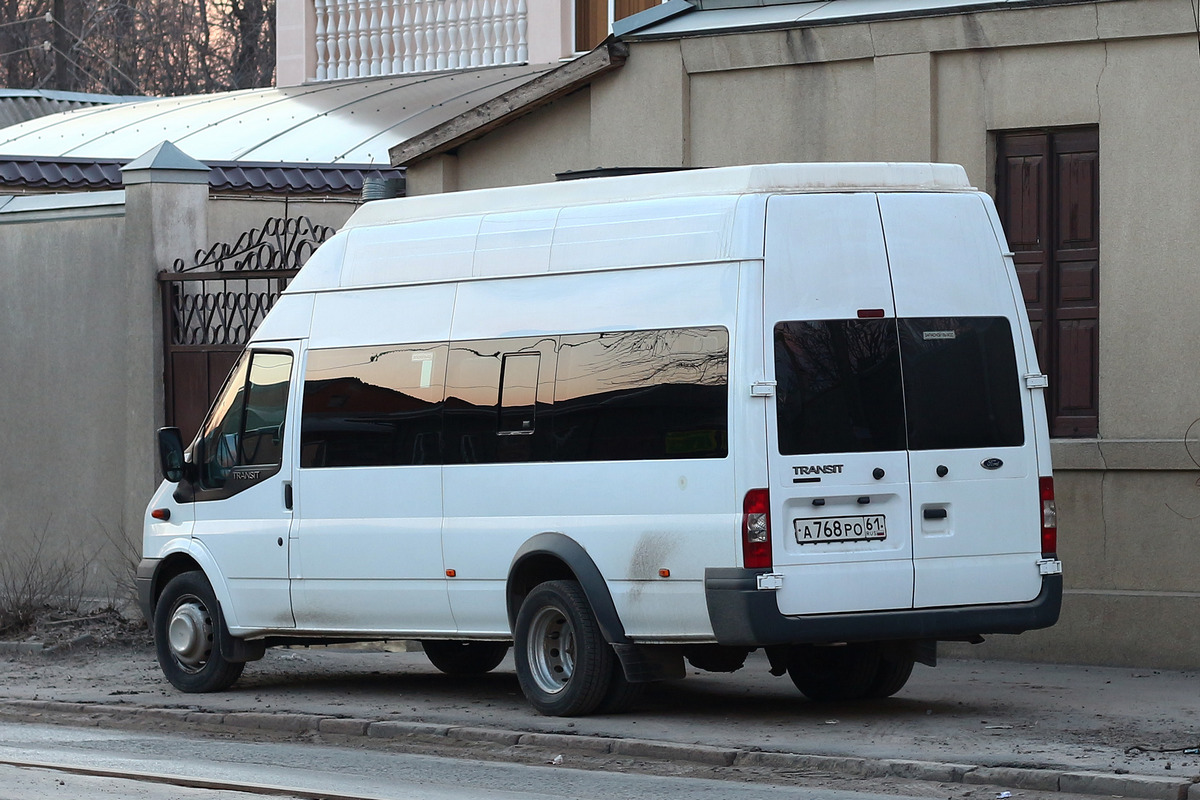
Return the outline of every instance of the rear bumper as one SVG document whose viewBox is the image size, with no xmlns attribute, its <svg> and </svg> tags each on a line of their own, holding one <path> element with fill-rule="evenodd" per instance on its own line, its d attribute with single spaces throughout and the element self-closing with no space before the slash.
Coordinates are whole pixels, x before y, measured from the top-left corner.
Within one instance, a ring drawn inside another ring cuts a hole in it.
<svg viewBox="0 0 1200 800">
<path fill-rule="evenodd" d="M 775 592 L 757 589 L 757 576 L 770 571 L 765 569 L 710 568 L 705 571 L 705 591 L 709 615 L 718 643 L 728 645 L 752 646 L 908 639 L 946 640 L 967 639 L 983 634 L 1015 633 L 1052 626 L 1057 620 L 1061 609 L 1062 575 L 1044 575 L 1040 594 L 1032 601 L 1011 604 L 798 616 L 785 616 L 779 612 Z"/>
</svg>

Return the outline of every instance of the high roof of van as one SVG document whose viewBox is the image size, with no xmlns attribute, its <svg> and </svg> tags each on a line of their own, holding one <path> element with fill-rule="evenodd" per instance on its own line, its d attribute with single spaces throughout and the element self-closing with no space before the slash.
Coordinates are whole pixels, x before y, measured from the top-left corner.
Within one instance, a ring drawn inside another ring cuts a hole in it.
<svg viewBox="0 0 1200 800">
<path fill-rule="evenodd" d="M 355 213 L 342 230 L 312 256 L 284 293 L 290 294 L 542 274 L 703 263 L 763 258 L 763 215 L 767 197 L 774 194 L 875 192 L 974 193 L 961 166 L 923 163 L 821 163 L 743 166 L 585 179 L 548 184 L 487 189 L 368 202 Z"/>
<path fill-rule="evenodd" d="M 881 191 L 925 191 L 938 192 L 973 191 L 962 166 L 954 164 L 918 163 L 795 163 L 711 168 L 608 177 L 521 186 L 462 191 L 369 202 L 356 211 L 342 229 L 357 228 L 420 220 L 603 203 L 717 195 L 776 193 Z"/>
</svg>

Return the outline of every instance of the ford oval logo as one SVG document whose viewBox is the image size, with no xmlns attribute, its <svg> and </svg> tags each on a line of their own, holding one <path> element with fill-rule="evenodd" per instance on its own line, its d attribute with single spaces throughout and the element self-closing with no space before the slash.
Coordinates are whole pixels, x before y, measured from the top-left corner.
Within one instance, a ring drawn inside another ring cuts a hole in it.
<svg viewBox="0 0 1200 800">
<path fill-rule="evenodd" d="M 1003 461 L 998 458 L 987 458 L 980 463 L 982 467 L 989 470 L 996 470 L 1003 466 Z"/>
</svg>

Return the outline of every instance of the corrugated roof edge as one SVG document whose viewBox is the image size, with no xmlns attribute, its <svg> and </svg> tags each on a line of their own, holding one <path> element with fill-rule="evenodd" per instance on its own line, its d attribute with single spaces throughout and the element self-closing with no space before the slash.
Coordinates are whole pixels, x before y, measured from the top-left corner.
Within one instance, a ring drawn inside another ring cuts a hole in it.
<svg viewBox="0 0 1200 800">
<path fill-rule="evenodd" d="M 0 98 L 38 98 L 57 101 L 82 103 L 87 104 L 107 104 L 144 101 L 157 98 L 134 95 L 127 96 L 40 89 L 19 89 L 1 88 L 0 93 Z"/>
<path fill-rule="evenodd" d="M 708 168 L 676 172 L 582 179 L 573 181 L 472 190 L 371 202 L 359 208 L 345 224 L 344 229 L 482 214 L 690 196 L 784 192 L 920 191 L 943 192 L 974 191 L 962 166 L 955 164 L 884 162 L 830 163 L 773 164 Z"/>
<path fill-rule="evenodd" d="M 528 81 L 400 143 L 389 149 L 390 163 L 396 167 L 405 167 L 419 160 L 447 152 L 511 122 L 586 85 L 600 75 L 623 66 L 629 50 L 616 36 L 610 36 L 591 51 L 540 74 Z"/>
<path fill-rule="evenodd" d="M 808 28 L 924 17 L 948 16 L 958 14 L 983 12 L 1017 8 L 1087 4 L 1095 0 L 962 0 L 937 7 L 917 6 L 910 9 L 894 8 L 884 11 L 852 13 L 842 16 L 826 16 L 816 19 L 796 19 L 758 24 L 735 25 L 692 31 L 672 31 L 657 33 L 649 29 L 678 15 L 645 23 L 623 34 L 622 38 L 629 41 L 646 41 L 679 39 L 692 36 L 711 35 L 736 32 L 745 33 L 798 28 Z M 762 0 L 748 0 L 744 2 L 723 3 L 707 10 L 719 11 L 740 8 L 755 8 L 763 6 L 803 5 L 805 0 L 779 3 Z M 707 9 L 696 7 L 695 11 L 702 13 Z M 837 0 L 829 0 L 828 6 Z"/>
<path fill-rule="evenodd" d="M 211 191 L 325 194 L 351 195 L 361 192 L 364 179 L 370 177 L 403 179 L 404 170 L 376 165 L 334 164 L 292 164 L 265 162 L 205 162 L 210 169 L 209 182 Z M 7 187 L 80 190 L 117 189 L 123 186 L 121 168 L 130 162 L 123 160 L 106 160 L 66 157 L 50 158 L 44 157 L 0 156 L 0 190 Z"/>
</svg>

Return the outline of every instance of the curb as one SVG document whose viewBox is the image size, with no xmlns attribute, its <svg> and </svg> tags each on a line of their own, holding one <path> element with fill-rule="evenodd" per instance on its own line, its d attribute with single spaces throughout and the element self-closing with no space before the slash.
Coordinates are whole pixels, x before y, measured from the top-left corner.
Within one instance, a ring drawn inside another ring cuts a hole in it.
<svg viewBox="0 0 1200 800">
<path fill-rule="evenodd" d="M 541 748 L 590 755 L 616 755 L 670 761 L 682 761 L 715 766 L 742 766 L 830 773 L 863 778 L 893 778 L 1093 795 L 1117 796 L 1147 800 L 1200 800 L 1200 783 L 1194 784 L 1191 779 L 1014 767 L 1003 767 L 897 759 L 880 759 L 788 753 L 638 739 L 520 731 L 397 720 L 376 720 L 290 713 L 252 712 L 213 713 L 178 708 L 30 700 L 0 701 L 0 709 L 27 716 L 36 711 L 70 715 L 86 715 L 83 725 L 99 725 L 104 716 L 179 724 L 199 724 L 288 733 L 321 733 L 384 739 L 423 737 Z"/>
</svg>

